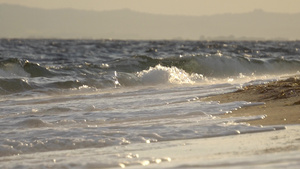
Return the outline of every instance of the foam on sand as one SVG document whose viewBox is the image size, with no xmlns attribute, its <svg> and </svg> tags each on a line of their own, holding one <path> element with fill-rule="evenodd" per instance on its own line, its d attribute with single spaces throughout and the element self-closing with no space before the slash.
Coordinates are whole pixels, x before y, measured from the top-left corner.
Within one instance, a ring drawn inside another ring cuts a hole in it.
<svg viewBox="0 0 300 169">
<path fill-rule="evenodd" d="M 174 141 L 169 147 L 147 150 L 140 152 L 141 151 L 135 152 L 140 154 L 140 156 L 157 156 L 158 154 L 162 156 L 169 156 L 173 162 L 162 165 L 157 165 L 157 168 L 219 168 L 217 167 L 224 168 L 274 168 L 278 167 L 287 168 L 297 168 L 300 164 L 300 138 L 298 134 L 300 127 L 299 125 L 289 125 L 286 130 L 279 130 L 271 132 L 256 133 L 210 138 L 179 141 Z"/>
<path fill-rule="evenodd" d="M 0 161 L 4 168 L 11 165 L 11 161 L 23 161 L 19 166 L 25 165 L 31 168 L 41 168 L 46 166 L 50 168 L 139 168 L 146 166 L 153 168 L 264 168 L 268 169 L 275 168 L 297 168 L 300 164 L 300 139 L 299 135 L 300 125 L 290 125 L 284 130 L 278 130 L 270 132 L 251 133 L 210 138 L 179 140 L 164 142 L 158 142 L 154 144 L 131 144 L 124 146 L 121 145 L 112 147 L 98 148 L 87 148 L 83 149 L 48 152 L 41 152 L 37 153 L 3 157 Z M 101 158 L 98 157 L 101 153 Z"/>
</svg>

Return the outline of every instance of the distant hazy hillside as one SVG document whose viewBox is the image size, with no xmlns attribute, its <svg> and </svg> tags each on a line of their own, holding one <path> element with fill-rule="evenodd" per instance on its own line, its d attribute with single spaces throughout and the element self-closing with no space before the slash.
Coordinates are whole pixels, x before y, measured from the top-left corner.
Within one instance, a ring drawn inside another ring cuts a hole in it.
<svg viewBox="0 0 300 169">
<path fill-rule="evenodd" d="M 228 14 L 196 17 L 192 16 L 174 16 L 149 14 L 131 11 L 126 9 L 122 10 L 98 12 L 88 11 L 83 11 L 70 9 L 48 10 L 30 8 L 19 6 L 1 4 L 0 7 L 0 37 L 13 38 L 93 38 L 136 39 L 190 39 L 194 40 L 215 39 L 230 39 L 245 38 L 256 39 L 260 38 L 267 39 L 272 39 L 281 38 L 293 40 L 300 39 L 300 14 L 289 14 L 267 13 L 260 10 L 256 10 L 250 13 L 238 14 Z"/>
</svg>

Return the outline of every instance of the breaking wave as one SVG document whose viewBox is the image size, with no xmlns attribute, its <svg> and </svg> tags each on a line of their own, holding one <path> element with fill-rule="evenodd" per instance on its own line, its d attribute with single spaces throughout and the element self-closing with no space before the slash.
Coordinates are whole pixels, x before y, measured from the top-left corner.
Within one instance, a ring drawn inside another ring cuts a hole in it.
<svg viewBox="0 0 300 169">
<path fill-rule="evenodd" d="M 289 74 L 294 74 L 300 71 L 300 61 L 295 59 L 274 58 L 259 58 L 226 56 L 221 54 L 207 54 L 205 55 L 187 56 L 160 58 L 155 58 L 148 56 L 134 56 L 97 63 L 84 62 L 70 63 L 58 65 L 49 65 L 36 63 L 21 59 L 14 58 L 0 59 L 0 94 L 8 94 L 34 90 L 46 92 L 52 91 L 81 89 L 96 90 L 105 88 L 124 87 L 142 85 L 175 84 L 191 84 L 201 81 L 206 78 L 213 78 L 217 79 L 234 78 L 242 76 L 278 75 Z"/>
<path fill-rule="evenodd" d="M 204 78 L 203 77 L 202 75 L 194 74 L 191 75 L 187 73 L 183 70 L 173 66 L 171 67 L 166 67 L 159 65 L 158 65 L 154 67 L 150 67 L 148 70 L 144 70 L 142 71 L 137 73 L 137 75 L 141 80 L 143 83 L 150 84 L 161 84 L 165 83 L 180 84 L 191 84 L 195 83 L 194 79 Z"/>
<path fill-rule="evenodd" d="M 134 57 L 139 61 L 139 64 L 144 65 L 144 67 L 150 66 L 154 66 L 159 64 L 163 66 L 170 67 L 174 66 L 185 71 L 190 74 L 194 73 L 201 74 L 206 77 L 216 77 L 220 78 L 237 76 L 241 73 L 247 75 L 255 74 L 259 75 L 264 74 L 273 74 L 294 73 L 300 70 L 300 60 L 287 60 L 283 58 L 259 58 L 237 57 L 228 56 L 212 55 L 197 55 L 199 56 L 175 57 L 174 58 L 156 59 L 145 56 L 138 56 Z"/>
</svg>

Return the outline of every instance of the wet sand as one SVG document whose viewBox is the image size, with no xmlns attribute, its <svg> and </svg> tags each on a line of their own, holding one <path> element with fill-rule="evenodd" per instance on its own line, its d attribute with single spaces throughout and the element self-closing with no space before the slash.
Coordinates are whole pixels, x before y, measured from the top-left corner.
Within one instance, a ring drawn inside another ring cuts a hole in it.
<svg viewBox="0 0 300 169">
<path fill-rule="evenodd" d="M 3 168 L 10 168 L 5 166 L 10 166 L 12 162 L 29 166 L 29 168 L 119 168 L 139 169 L 143 168 L 162 169 L 180 169 L 209 168 L 227 169 L 236 168 L 261 168 L 265 169 L 284 168 L 298 169 L 300 165 L 300 138 L 299 133 L 300 129 L 300 125 L 290 125 L 284 130 L 275 130 L 268 132 L 251 133 L 230 135 L 219 137 L 195 139 L 167 141 L 147 144 L 143 143 L 103 147 L 104 148 L 85 148 L 74 150 L 68 150 L 48 152 L 40 152 L 36 153 L 19 155 L 2 157 L 0 160 L 0 166 L 4 166 Z M 115 163 L 114 159 L 110 164 L 111 157 L 124 157 L 125 159 Z"/>
<path fill-rule="evenodd" d="M 223 137 L 207 138 L 202 139 L 182 140 L 174 141 L 170 142 L 172 146 L 161 148 L 158 146 L 163 143 L 156 144 L 157 147 L 149 149 L 143 147 L 143 151 L 137 151 L 132 153 L 140 154 L 141 157 L 145 156 L 158 157 L 160 156 L 165 157 L 170 157 L 171 161 L 166 163 L 166 162 L 150 166 L 150 168 L 176 168 L 180 169 L 185 168 L 262 168 L 266 169 L 281 168 L 299 168 L 300 162 L 300 136 L 298 135 L 300 127 L 299 125 L 291 125 L 285 130 L 275 130 L 271 132 L 266 132 L 242 134 Z"/>
<path fill-rule="evenodd" d="M 92 148 L 72 150 L 49 152 L 44 152 L 14 156 L 7 156 L 0 161 L 5 166 L 9 166 L 12 161 L 19 161 L 27 165 L 38 164 L 46 165 L 50 168 L 57 168 L 56 165 L 64 162 L 70 159 L 79 161 L 90 161 L 90 166 L 83 162 L 76 168 L 105 168 L 108 166 L 101 166 L 101 159 L 104 160 L 103 155 L 110 157 L 126 157 L 127 161 L 120 161 L 119 163 L 113 164 L 111 168 L 152 168 L 156 169 L 167 168 L 260 168 L 268 169 L 279 168 L 299 168 L 300 164 L 300 138 L 299 134 L 300 128 L 300 80 L 297 78 L 291 78 L 286 80 L 273 82 L 263 85 L 246 86 L 243 90 L 231 93 L 206 98 L 206 100 L 217 100 L 222 103 L 242 100 L 254 102 L 265 102 L 265 105 L 245 107 L 224 116 L 250 116 L 266 114 L 267 118 L 255 121 L 250 121 L 250 125 L 268 125 L 299 124 L 297 125 L 287 125 L 286 129 L 276 126 L 271 130 L 263 132 L 231 135 L 219 137 L 169 141 L 145 144 L 145 143 L 114 146 L 110 146 L 103 148 Z"/>
<path fill-rule="evenodd" d="M 261 120 L 249 121 L 246 122 L 259 127 L 285 126 L 287 127 L 284 130 L 280 129 L 275 129 L 271 132 L 265 132 L 241 134 L 222 137 L 173 141 L 172 146 L 161 148 L 153 148 L 149 149 L 145 148 L 141 151 L 135 152 L 143 156 L 150 156 L 154 157 L 159 156 L 170 157 L 171 162 L 157 165 L 152 165 L 152 168 L 264 168 L 268 169 L 277 168 L 299 168 L 300 164 L 300 138 L 299 134 L 300 128 L 300 80 L 298 76 L 284 80 L 271 82 L 266 84 L 248 86 L 236 92 L 204 98 L 205 101 L 219 101 L 222 103 L 238 101 L 259 102 L 264 102 L 264 105 L 244 107 L 229 114 L 222 115 L 223 117 L 267 115 L 267 117 Z"/>
<path fill-rule="evenodd" d="M 248 121 L 251 125 L 277 125 L 296 124 L 300 124 L 300 77 L 292 77 L 285 80 L 276 81 L 265 84 L 257 85 L 253 85 L 247 86 L 242 89 L 235 92 L 221 95 L 214 96 L 204 99 L 207 101 L 219 101 L 222 103 L 237 101 L 259 102 L 263 102 L 266 104 L 257 106 L 246 107 L 236 110 L 229 114 L 222 115 L 221 117 L 226 117 L 247 116 L 264 115 L 268 116 L 264 119 L 260 120 Z"/>
</svg>

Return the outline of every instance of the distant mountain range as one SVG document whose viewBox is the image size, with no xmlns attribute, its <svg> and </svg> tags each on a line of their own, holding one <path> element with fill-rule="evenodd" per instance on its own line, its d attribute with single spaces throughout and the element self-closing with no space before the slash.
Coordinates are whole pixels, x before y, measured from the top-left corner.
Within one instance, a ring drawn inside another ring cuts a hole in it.
<svg viewBox="0 0 300 169">
<path fill-rule="evenodd" d="M 261 10 L 256 10 L 252 12 L 239 14 L 224 14 L 208 16 L 181 16 L 152 14 L 137 12 L 126 9 L 110 11 L 86 11 L 70 9 L 61 9 L 51 10 L 32 8 L 14 5 L 0 4 L 0 38 L 65 38 L 105 39 L 109 38 L 118 39 L 178 39 L 201 40 L 272 40 L 276 39 L 281 40 L 300 40 L 300 13 L 296 14 L 268 13 Z"/>
</svg>

